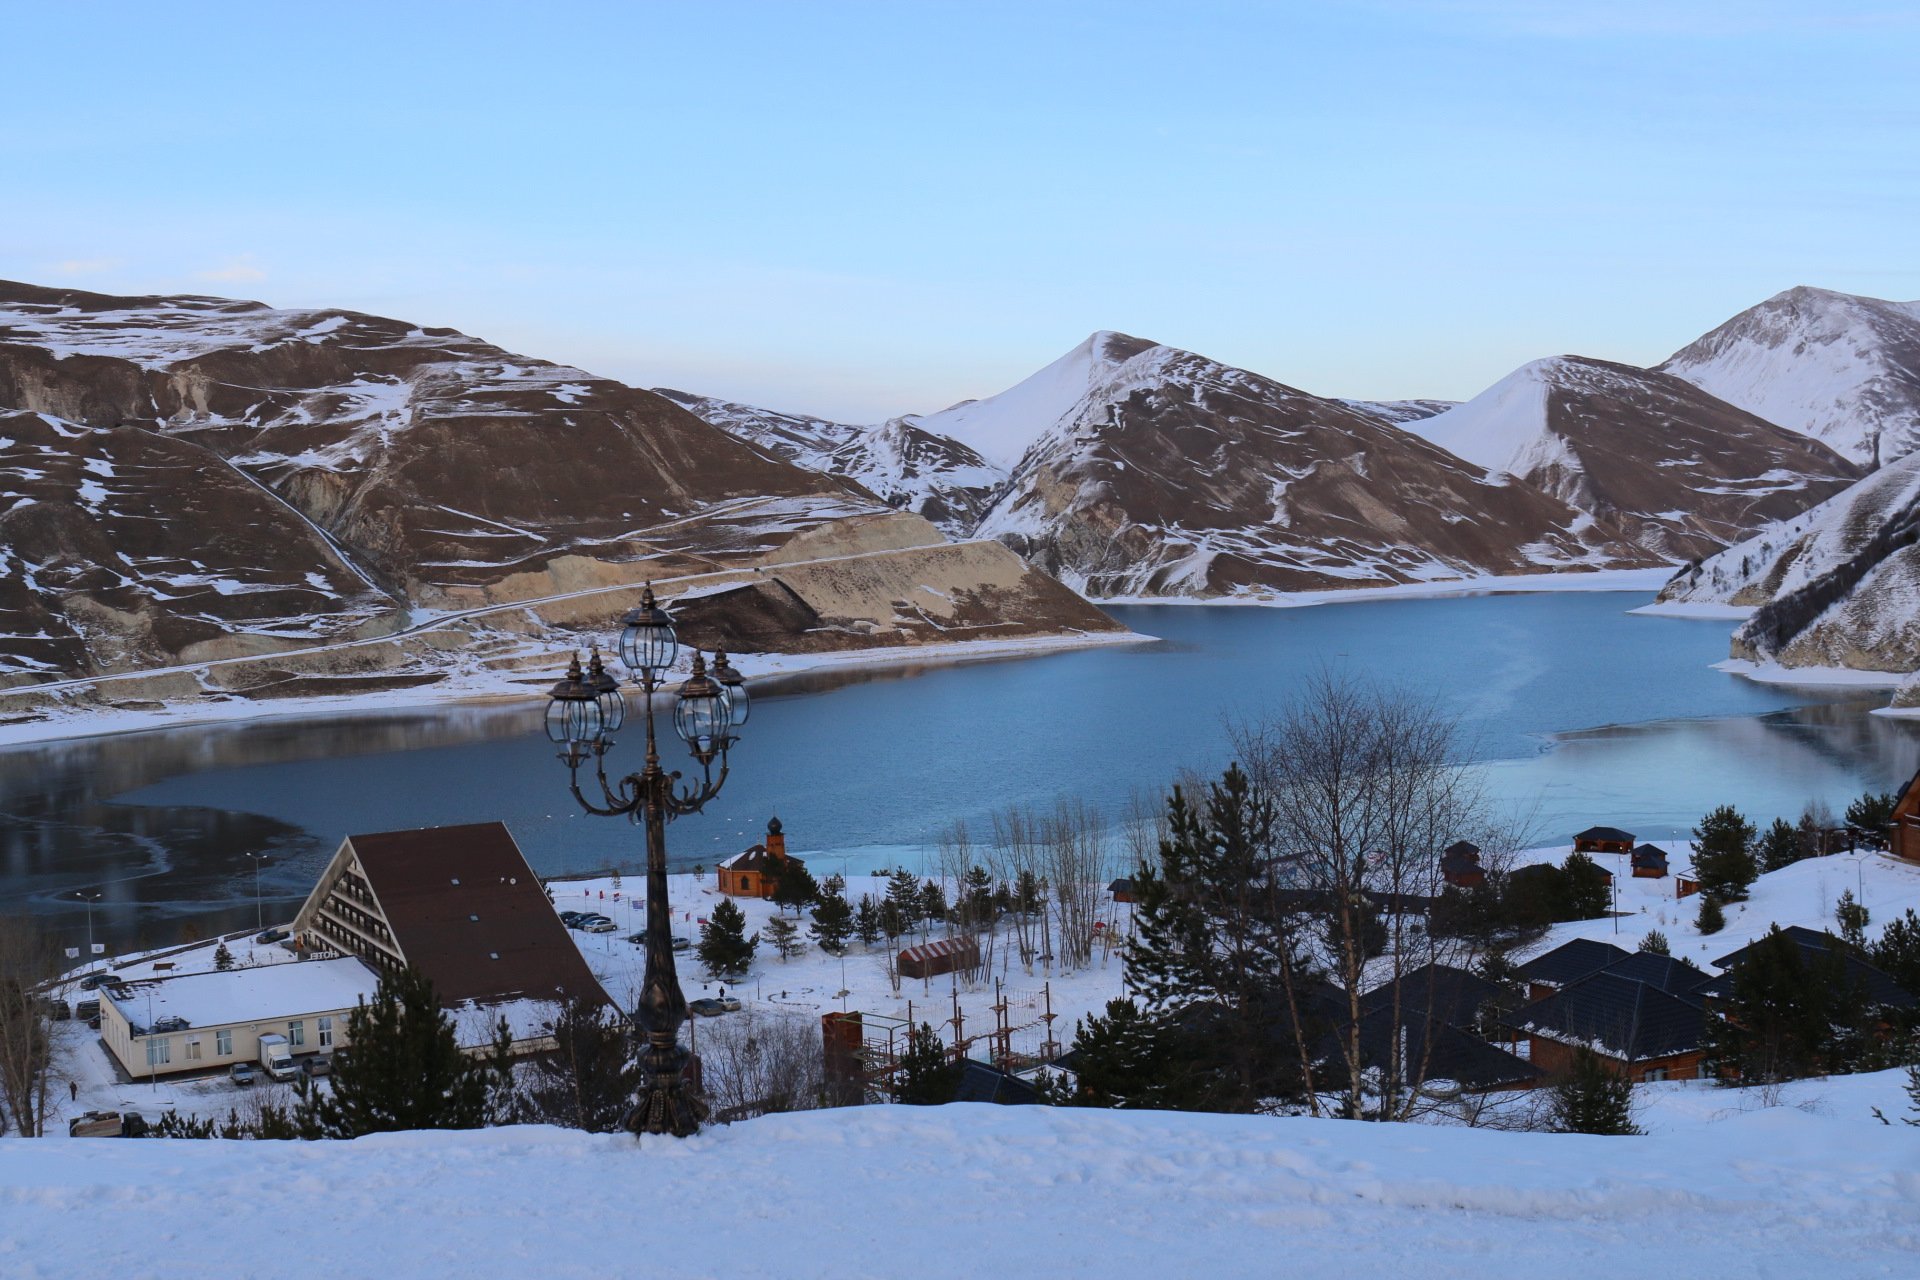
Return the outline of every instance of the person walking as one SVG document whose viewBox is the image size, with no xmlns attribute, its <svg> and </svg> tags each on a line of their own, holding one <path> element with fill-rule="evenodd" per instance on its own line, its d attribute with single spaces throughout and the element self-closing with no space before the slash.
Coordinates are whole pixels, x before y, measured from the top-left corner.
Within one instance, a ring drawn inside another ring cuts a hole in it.
<svg viewBox="0 0 1920 1280">
<path fill-rule="evenodd" d="M 77 1102 L 77 1081 L 70 1080 L 70 1096 L 71 1100 Z"/>
</svg>

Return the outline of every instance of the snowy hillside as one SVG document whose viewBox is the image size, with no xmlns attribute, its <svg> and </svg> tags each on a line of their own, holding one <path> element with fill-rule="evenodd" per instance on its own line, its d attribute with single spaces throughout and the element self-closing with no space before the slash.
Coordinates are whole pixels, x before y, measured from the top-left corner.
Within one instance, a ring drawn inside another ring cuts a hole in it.
<svg viewBox="0 0 1920 1280">
<path fill-rule="evenodd" d="M 1494 473 L 1517 476 L 1596 518 L 1618 518 L 1629 536 L 1653 553 L 1676 561 L 1708 554 L 1845 487 L 1857 472 L 1829 449 L 1735 408 L 1670 375 L 1570 355 L 1530 362 L 1465 404 L 1408 424 L 1409 430 Z"/>
<path fill-rule="evenodd" d="M 1803 286 L 1789 289 L 1736 316 L 1673 355 L 1659 367 L 1769 421 L 1815 437 L 1856 462 L 1871 465 L 1877 442 L 1881 460 L 1890 461 L 1920 448 L 1920 302 L 1892 302 Z"/>
<path fill-rule="evenodd" d="M 1887 466 L 1798 517 L 1778 523 L 1677 576 L 1660 594 L 1661 603 L 1754 606 L 1756 611 L 1734 636 L 1734 656 L 1791 667 L 1842 667 L 1891 672 L 1920 672 L 1920 501 L 1920 452 Z"/>
<path fill-rule="evenodd" d="M 722 430 L 801 467 L 858 483 L 890 506 L 924 516 L 952 538 L 970 538 L 995 489 L 1006 480 L 1005 472 L 959 441 L 926 430 L 911 418 L 896 418 L 877 425 L 857 426 L 775 411 L 661 387 L 655 392 Z"/>
<path fill-rule="evenodd" d="M 381 1135 L 344 1143 L 0 1139 L 0 1258 L 18 1280 L 153 1274 L 156 1248 L 175 1258 L 269 1259 L 284 1241 L 312 1241 L 333 1274 L 401 1280 L 620 1276 L 793 1280 L 917 1277 L 1352 1277 L 1533 1279 L 1594 1258 L 1619 1275 L 1905 1275 L 1913 1256 L 1920 1160 L 1911 1129 L 1875 1123 L 1869 1109 L 1905 1110 L 1895 1072 L 1787 1087 L 1778 1105 L 1706 1084 L 1651 1086 L 1642 1118 L 1650 1137 L 1612 1138 L 1259 1117 L 973 1105 L 872 1107 L 763 1117 L 677 1141 L 530 1128 Z"/>
</svg>

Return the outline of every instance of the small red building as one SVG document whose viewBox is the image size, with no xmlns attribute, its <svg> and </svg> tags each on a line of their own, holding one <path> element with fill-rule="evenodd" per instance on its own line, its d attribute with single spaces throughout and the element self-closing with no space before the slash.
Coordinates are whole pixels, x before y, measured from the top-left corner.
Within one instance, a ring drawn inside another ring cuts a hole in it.
<svg viewBox="0 0 1920 1280">
<path fill-rule="evenodd" d="M 1632 874 L 1633 878 L 1664 878 L 1668 873 L 1668 856 L 1665 851 L 1649 843 L 1641 845 L 1633 851 L 1631 859 Z"/>
<path fill-rule="evenodd" d="M 970 938 L 952 937 L 904 949 L 897 956 L 897 966 L 902 977 L 924 979 L 978 966 L 981 960 L 977 942 Z"/>
<path fill-rule="evenodd" d="M 1448 847 L 1443 853 L 1441 860 L 1441 871 L 1444 882 L 1448 885 L 1461 888 L 1477 888 L 1486 885 L 1486 875 L 1482 862 L 1482 852 L 1479 846 L 1463 839 Z"/>
<path fill-rule="evenodd" d="M 1920 773 L 1917 773 L 1901 792 L 1888 827 L 1889 850 L 1896 856 L 1911 861 L 1920 862 Z"/>
</svg>

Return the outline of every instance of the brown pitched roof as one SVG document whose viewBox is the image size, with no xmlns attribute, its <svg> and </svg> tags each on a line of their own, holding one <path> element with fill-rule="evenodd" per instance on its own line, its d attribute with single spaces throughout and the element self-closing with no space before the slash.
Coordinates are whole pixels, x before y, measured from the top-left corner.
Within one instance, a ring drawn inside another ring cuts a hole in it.
<svg viewBox="0 0 1920 1280">
<path fill-rule="evenodd" d="M 348 838 L 408 963 L 426 974 L 444 1003 L 517 997 L 556 998 L 561 994 L 606 999 L 507 829 L 499 821 L 479 824 L 357 835 Z"/>
</svg>

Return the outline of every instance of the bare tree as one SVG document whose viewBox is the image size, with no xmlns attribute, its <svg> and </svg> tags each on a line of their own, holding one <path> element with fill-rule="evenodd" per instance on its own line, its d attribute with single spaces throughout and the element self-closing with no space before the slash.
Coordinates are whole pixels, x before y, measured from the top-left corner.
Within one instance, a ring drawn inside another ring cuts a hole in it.
<svg viewBox="0 0 1920 1280">
<path fill-rule="evenodd" d="M 1418 1105 L 1439 1021 L 1468 1013 L 1435 1009 L 1437 966 L 1468 967 L 1474 943 L 1466 937 L 1440 937 L 1429 926 L 1429 913 L 1441 890 L 1440 851 L 1459 838 L 1505 847 L 1509 836 L 1493 822 L 1481 773 L 1462 764 L 1468 753 L 1457 720 L 1430 697 L 1323 670 L 1271 719 L 1233 727 L 1230 737 L 1257 791 L 1272 804 L 1275 881 L 1289 886 L 1298 909 L 1320 915 L 1327 964 L 1347 1007 L 1335 1040 L 1342 1069 L 1345 1114 L 1366 1115 L 1369 1085 L 1378 1090 L 1381 1118 L 1405 1118 Z M 1385 1052 L 1371 1051 L 1365 1042 L 1362 995 L 1384 987 L 1387 1031 L 1373 1039 Z"/>
<path fill-rule="evenodd" d="M 1062 800 L 1042 826 L 1041 845 L 1045 859 L 1046 879 L 1052 889 L 1052 917 L 1058 936 L 1055 947 L 1064 970 L 1083 968 L 1091 962 L 1100 900 L 1105 886 L 1101 876 L 1106 863 L 1106 828 L 1104 819 L 1083 801 Z"/>
<path fill-rule="evenodd" d="M 41 1136 L 47 1120 L 53 1050 L 52 1028 L 42 987 L 59 972 L 59 950 L 53 939 L 30 916 L 0 918 L 0 1109 L 19 1136 Z"/>
<path fill-rule="evenodd" d="M 819 1022 L 809 1017 L 766 1012 L 755 1008 L 702 1026 L 700 1048 L 704 1087 L 717 1116 L 730 1120 L 778 1112 L 814 1109 L 825 1104 L 824 1047 Z"/>
</svg>

